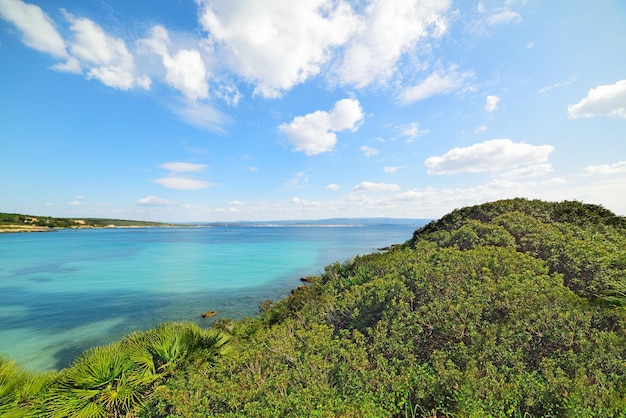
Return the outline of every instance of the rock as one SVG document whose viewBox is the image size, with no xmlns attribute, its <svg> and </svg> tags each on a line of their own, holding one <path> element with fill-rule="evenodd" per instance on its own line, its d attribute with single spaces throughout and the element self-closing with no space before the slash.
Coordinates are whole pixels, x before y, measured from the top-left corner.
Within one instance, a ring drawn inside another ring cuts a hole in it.
<svg viewBox="0 0 626 418">
<path fill-rule="evenodd" d="M 319 278 L 319 276 L 308 276 L 300 278 L 300 281 L 308 283 L 312 283 L 316 282 Z"/>
<path fill-rule="evenodd" d="M 210 311 L 208 311 L 202 314 L 202 318 L 209 318 L 214 316 L 218 313 L 214 310 Z"/>
</svg>

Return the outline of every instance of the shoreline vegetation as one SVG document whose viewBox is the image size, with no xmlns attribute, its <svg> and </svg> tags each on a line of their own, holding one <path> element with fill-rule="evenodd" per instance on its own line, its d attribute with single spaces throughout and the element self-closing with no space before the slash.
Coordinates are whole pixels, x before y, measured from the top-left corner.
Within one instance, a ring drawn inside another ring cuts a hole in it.
<svg viewBox="0 0 626 418">
<path fill-rule="evenodd" d="M 23 232 L 48 232 L 60 229 L 125 228 L 167 227 L 188 228 L 208 228 L 216 226 L 278 227 L 356 227 L 394 225 L 405 225 L 417 227 L 427 224 L 432 219 L 386 218 L 339 218 L 316 220 L 286 220 L 264 221 L 206 222 L 167 223 L 157 222 L 100 218 L 58 218 L 43 216 L 38 216 L 10 213 L 0 213 L 0 233 Z"/>
<path fill-rule="evenodd" d="M 65 369 L 43 373 L 29 373 L 14 362 L 0 356 L 0 416 L 167 417 L 328 416 L 365 417 L 626 417 L 626 220 L 599 206 L 572 201 L 557 202 L 511 199 L 458 209 L 416 230 L 404 244 L 328 266 L 320 276 L 300 278 L 303 283 L 286 298 L 261 303 L 258 315 L 237 321 L 222 319 L 204 327 L 186 323 L 166 323 L 147 331 L 136 332 L 111 345 L 89 349 Z"/>
<path fill-rule="evenodd" d="M 102 228 L 116 228 L 120 227 L 129 228 L 152 227 L 170 227 L 175 225 L 165 223 L 141 221 L 100 218 L 60 218 L 9 213 L 0 213 L 0 233 L 35 232 L 47 232 L 62 228 L 77 229 Z"/>
</svg>

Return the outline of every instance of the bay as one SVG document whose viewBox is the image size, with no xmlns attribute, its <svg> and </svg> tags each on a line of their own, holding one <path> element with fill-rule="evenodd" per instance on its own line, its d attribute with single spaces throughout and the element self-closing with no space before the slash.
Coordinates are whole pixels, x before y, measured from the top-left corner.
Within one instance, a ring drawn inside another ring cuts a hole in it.
<svg viewBox="0 0 626 418">
<path fill-rule="evenodd" d="M 322 273 L 324 266 L 376 251 L 381 247 L 406 241 L 420 224 L 385 225 L 368 226 L 254 226 L 250 225 L 198 227 L 60 230 L 46 233 L 0 234 L 0 352 L 31 370 L 61 369 L 87 348 L 112 342 L 133 331 L 151 328 L 161 322 L 186 320 L 207 326 L 215 319 L 230 318 L 237 319 L 256 314 L 261 301 L 279 299 L 301 284 L 298 278 Z M 209 309 L 219 312 L 212 320 L 201 319 L 201 314 Z"/>
</svg>

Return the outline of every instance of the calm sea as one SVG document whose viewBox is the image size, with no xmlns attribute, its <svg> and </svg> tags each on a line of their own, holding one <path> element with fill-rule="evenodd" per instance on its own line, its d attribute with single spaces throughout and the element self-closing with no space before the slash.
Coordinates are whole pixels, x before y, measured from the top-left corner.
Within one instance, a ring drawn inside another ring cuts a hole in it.
<svg viewBox="0 0 626 418">
<path fill-rule="evenodd" d="M 300 285 L 299 277 L 321 273 L 326 265 L 375 251 L 380 247 L 408 240 L 419 225 L 385 225 L 381 226 L 308 226 L 235 226 L 167 228 L 62 230 L 46 233 L 0 234 L 0 351 L 31 370 L 59 369 L 66 366 L 86 348 L 113 342 L 131 331 L 147 329 L 163 321 L 189 320 L 208 325 L 211 321 L 200 318 L 203 312 L 214 309 L 219 313 L 215 318 L 239 318 L 257 313 L 259 304 L 265 300 L 276 300 L 289 294 L 290 290 Z"/>
</svg>

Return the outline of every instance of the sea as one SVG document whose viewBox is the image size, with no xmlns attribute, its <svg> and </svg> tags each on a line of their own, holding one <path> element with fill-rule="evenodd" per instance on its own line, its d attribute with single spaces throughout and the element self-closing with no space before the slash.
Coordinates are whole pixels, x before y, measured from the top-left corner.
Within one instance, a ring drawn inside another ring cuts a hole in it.
<svg viewBox="0 0 626 418">
<path fill-rule="evenodd" d="M 299 278 L 323 273 L 325 266 L 377 251 L 383 247 L 408 241 L 413 231 L 425 223 L 416 219 L 415 223 L 358 225 L 274 225 L 260 224 L 98 229 L 65 229 L 40 233 L 0 233 L 0 355 L 32 371 L 57 370 L 66 367 L 85 350 L 93 346 L 109 344 L 136 330 L 145 330 L 165 321 L 192 321 L 208 327 L 213 321 L 228 318 L 237 319 L 258 314 L 261 301 L 282 299 L 302 283 Z M 203 319 L 202 313 L 214 310 L 218 313 L 213 318 Z"/>
</svg>

